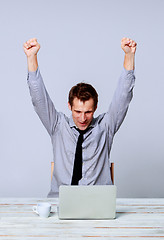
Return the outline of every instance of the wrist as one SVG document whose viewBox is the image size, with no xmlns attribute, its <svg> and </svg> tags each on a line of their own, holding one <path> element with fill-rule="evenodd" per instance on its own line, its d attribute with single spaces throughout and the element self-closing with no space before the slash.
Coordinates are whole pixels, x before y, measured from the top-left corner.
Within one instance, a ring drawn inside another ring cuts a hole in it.
<svg viewBox="0 0 164 240">
<path fill-rule="evenodd" d="M 132 52 L 128 53 L 125 53 L 125 56 L 129 58 L 134 58 L 135 54 L 136 53 L 130 53 Z"/>
<path fill-rule="evenodd" d="M 38 66 L 37 55 L 30 55 L 32 56 L 28 56 L 27 59 L 28 67 L 28 71 L 33 72 L 37 70 Z"/>
<path fill-rule="evenodd" d="M 33 54 L 29 56 L 27 56 L 27 60 L 30 61 L 35 61 L 37 58 L 37 54 Z"/>
<path fill-rule="evenodd" d="M 134 70 L 134 59 L 135 53 L 127 53 L 125 54 L 124 63 L 124 68 L 127 70 Z"/>
</svg>

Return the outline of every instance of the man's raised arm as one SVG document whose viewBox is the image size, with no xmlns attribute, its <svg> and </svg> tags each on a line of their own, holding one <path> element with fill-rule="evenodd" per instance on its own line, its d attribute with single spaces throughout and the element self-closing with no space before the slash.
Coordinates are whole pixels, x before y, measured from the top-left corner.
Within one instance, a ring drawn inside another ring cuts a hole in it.
<svg viewBox="0 0 164 240">
<path fill-rule="evenodd" d="M 134 71 L 134 62 L 136 47 L 136 42 L 128 38 L 123 38 L 121 41 L 121 47 L 125 53 L 124 62 L 124 68 L 118 82 L 117 88 L 116 89 L 111 103 L 109 109 L 107 113 L 107 122 L 109 125 L 110 131 L 113 134 L 118 130 L 125 117 L 131 100 L 133 95 L 133 89 L 135 80 Z"/>
<path fill-rule="evenodd" d="M 59 119 L 59 115 L 54 106 L 53 102 L 52 102 L 46 89 L 38 66 L 37 55 L 38 52 L 40 48 L 40 44 L 38 43 L 36 37 L 25 42 L 23 46 L 24 50 L 25 53 L 27 57 L 28 69 L 28 75 L 27 80 L 33 105 L 36 112 L 50 135 L 52 134 L 57 124 Z"/>
</svg>

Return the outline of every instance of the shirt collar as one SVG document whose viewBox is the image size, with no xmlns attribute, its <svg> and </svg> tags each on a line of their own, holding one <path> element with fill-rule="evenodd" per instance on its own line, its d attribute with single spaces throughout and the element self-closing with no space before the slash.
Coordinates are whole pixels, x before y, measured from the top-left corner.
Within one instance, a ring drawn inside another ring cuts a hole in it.
<svg viewBox="0 0 164 240">
<path fill-rule="evenodd" d="M 72 115 L 71 115 L 69 119 L 69 125 L 72 129 L 72 127 L 76 127 L 75 123 L 74 123 Z"/>
</svg>

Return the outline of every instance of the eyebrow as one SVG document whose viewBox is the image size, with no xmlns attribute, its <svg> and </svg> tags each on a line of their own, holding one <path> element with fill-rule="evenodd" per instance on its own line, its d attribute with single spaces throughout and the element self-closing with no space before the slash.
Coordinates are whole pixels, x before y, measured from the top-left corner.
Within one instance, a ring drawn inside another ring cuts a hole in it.
<svg viewBox="0 0 164 240">
<path fill-rule="evenodd" d="M 89 113 L 94 111 L 92 110 L 87 110 L 89 111 L 85 111 L 85 113 Z M 74 109 L 74 111 L 78 112 L 82 112 L 82 111 Z"/>
</svg>

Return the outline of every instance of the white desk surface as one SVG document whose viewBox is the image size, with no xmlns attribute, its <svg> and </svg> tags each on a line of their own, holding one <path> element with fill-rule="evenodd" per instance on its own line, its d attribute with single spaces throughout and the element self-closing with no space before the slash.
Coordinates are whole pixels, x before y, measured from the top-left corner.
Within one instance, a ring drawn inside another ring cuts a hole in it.
<svg viewBox="0 0 164 240">
<path fill-rule="evenodd" d="M 52 240 L 62 240 L 66 239 L 75 240 L 83 239 L 98 240 L 117 239 L 115 240 L 124 239 L 136 239 L 134 240 L 143 239 L 153 239 L 151 240 L 160 239 L 164 239 L 164 199 L 145 199 L 147 198 L 139 199 L 117 199 L 116 214 L 116 219 L 112 220 L 59 220 L 57 212 L 58 199 L 12 198 L 0 198 L 0 240 Z M 52 205 L 52 213 L 50 217 L 45 219 L 39 217 L 31 211 L 33 206 L 42 201 L 49 201 Z"/>
</svg>

